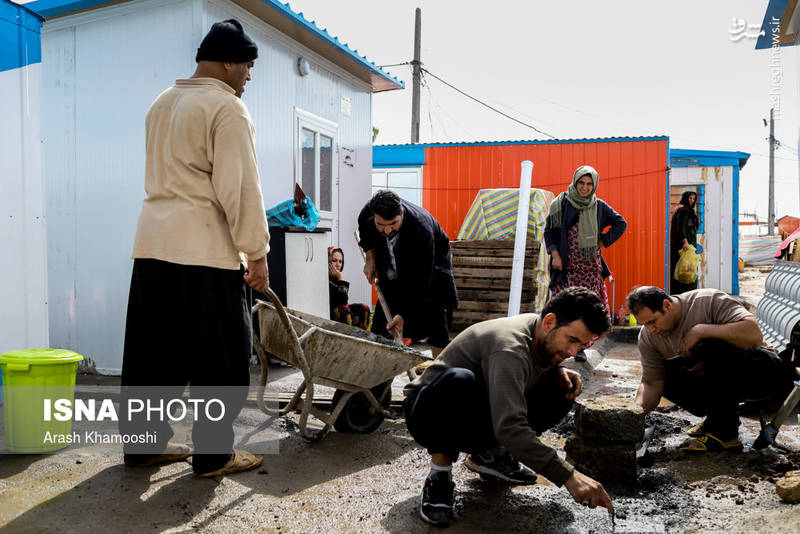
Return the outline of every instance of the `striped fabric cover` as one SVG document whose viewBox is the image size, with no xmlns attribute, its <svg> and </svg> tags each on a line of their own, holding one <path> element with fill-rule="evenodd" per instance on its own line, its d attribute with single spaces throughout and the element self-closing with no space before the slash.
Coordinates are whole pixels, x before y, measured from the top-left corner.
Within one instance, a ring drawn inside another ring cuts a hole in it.
<svg viewBox="0 0 800 534">
<path fill-rule="evenodd" d="M 485 240 L 504 239 L 513 240 L 515 236 L 516 220 L 519 196 L 519 189 L 512 188 L 480 189 L 465 217 L 457 237 L 460 240 Z M 548 255 L 543 242 L 543 233 L 550 204 L 555 195 L 550 191 L 532 188 L 530 192 L 530 206 L 528 216 L 528 238 L 537 240 L 541 243 L 537 269 L 537 287 L 544 289 L 537 291 L 535 310 L 540 311 L 546 302 L 549 291 Z"/>
<path fill-rule="evenodd" d="M 458 240 L 513 239 L 515 234 L 516 218 L 519 190 L 510 188 L 500 189 L 483 189 L 479 191 L 472 205 L 466 215 L 458 235 Z M 528 233 L 529 239 L 541 240 L 543 233 L 546 216 L 551 202 L 554 197 L 553 193 L 539 189 L 531 189 L 530 194 L 531 198 L 530 203 Z"/>
</svg>

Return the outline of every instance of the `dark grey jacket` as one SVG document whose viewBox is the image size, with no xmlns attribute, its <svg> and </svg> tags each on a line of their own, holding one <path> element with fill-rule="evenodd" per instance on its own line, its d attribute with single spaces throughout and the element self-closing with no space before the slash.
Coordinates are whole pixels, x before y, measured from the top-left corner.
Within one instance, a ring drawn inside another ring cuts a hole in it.
<svg viewBox="0 0 800 534">
<path fill-rule="evenodd" d="M 576 220 L 578 212 L 564 196 L 562 200 L 562 209 L 563 223 L 561 228 L 552 228 L 548 217 L 543 236 L 548 254 L 557 249 L 562 259 L 562 270 L 552 270 L 552 256 L 550 262 L 550 286 L 567 284 L 566 272 L 568 268 L 569 255 L 568 232 L 570 227 Z M 627 223 L 623 217 L 602 200 L 597 199 L 597 210 L 599 238 L 605 249 L 619 239 L 627 228 Z M 607 265 L 601 255 L 602 278 L 608 277 L 611 273 Z M 607 232 L 602 233 L 607 226 L 611 227 Z"/>
</svg>

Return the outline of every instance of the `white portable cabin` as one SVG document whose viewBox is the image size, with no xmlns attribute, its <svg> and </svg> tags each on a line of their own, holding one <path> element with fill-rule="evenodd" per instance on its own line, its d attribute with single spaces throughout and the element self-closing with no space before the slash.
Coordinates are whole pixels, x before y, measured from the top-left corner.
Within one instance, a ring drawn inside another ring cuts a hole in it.
<svg viewBox="0 0 800 534">
<path fill-rule="evenodd" d="M 117 374 L 121 368 L 124 327 L 132 262 L 130 258 L 136 223 L 144 194 L 144 117 L 152 101 L 178 78 L 189 77 L 194 70 L 196 48 L 213 23 L 233 17 L 239 20 L 260 49 L 243 97 L 255 124 L 259 170 L 266 209 L 292 197 L 295 181 L 305 186 L 322 213 L 321 226 L 329 228 L 330 244 L 341 246 L 351 261 L 345 263 L 345 279 L 359 278 L 359 253 L 353 237 L 357 214 L 371 194 L 371 99 L 374 92 L 402 88 L 403 84 L 284 4 L 273 0 L 140 0 L 105 2 L 94 0 L 40 0 L 25 5 L 45 18 L 42 28 L 42 124 L 44 172 L 46 192 L 50 346 L 71 348 L 87 357 L 101 373 Z M 330 145 L 331 171 L 320 171 L 320 154 L 327 140 Z M 367 284 L 354 284 L 352 300 L 368 300 Z M 308 132 L 312 132 L 315 158 L 303 157 L 303 141 L 309 142 Z M 175 302 L 175 313 L 192 313 Z"/>
<path fill-rule="evenodd" d="M 0 114 L 2 120 L 0 155 L 3 167 L 0 177 L 0 300 L 0 353 L 11 350 L 31 348 L 46 348 L 49 344 L 48 327 L 46 262 L 46 234 L 44 189 L 41 165 L 40 100 L 41 55 L 40 38 L 41 18 L 26 8 L 4 0 L 0 0 Z"/>
<path fill-rule="evenodd" d="M 739 250 L 738 219 L 740 171 L 751 155 L 742 152 L 670 149 L 669 196 L 670 204 L 666 243 L 670 243 L 669 235 L 671 218 L 684 190 L 697 193 L 696 212 L 700 221 L 697 240 L 702 249 L 698 284 L 699 288 L 715 288 L 731 294 L 739 294 L 738 265 Z"/>
</svg>

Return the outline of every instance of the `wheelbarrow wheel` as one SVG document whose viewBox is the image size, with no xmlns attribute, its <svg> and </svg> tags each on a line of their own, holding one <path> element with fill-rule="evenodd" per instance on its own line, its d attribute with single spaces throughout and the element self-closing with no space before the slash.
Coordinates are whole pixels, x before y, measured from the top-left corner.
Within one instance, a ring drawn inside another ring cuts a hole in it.
<svg viewBox="0 0 800 534">
<path fill-rule="evenodd" d="M 384 415 L 374 409 L 363 393 L 356 393 L 350 397 L 333 426 L 337 432 L 367 434 L 377 429 L 384 420 Z M 370 389 L 373 395 L 379 400 L 388 382 L 376 386 Z M 337 406 L 340 398 L 346 393 L 342 390 L 336 390 L 332 398 L 331 409 Z M 391 402 L 391 393 L 389 391 L 381 404 L 384 409 L 388 409 Z"/>
</svg>

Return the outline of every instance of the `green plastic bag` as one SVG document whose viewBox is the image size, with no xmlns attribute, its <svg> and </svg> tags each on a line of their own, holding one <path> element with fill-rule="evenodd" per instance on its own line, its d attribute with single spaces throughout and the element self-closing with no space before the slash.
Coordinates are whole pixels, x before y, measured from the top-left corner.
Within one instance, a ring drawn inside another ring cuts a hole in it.
<svg viewBox="0 0 800 534">
<path fill-rule="evenodd" d="M 680 257 L 676 265 L 673 276 L 679 282 L 683 284 L 691 284 L 697 281 L 700 258 L 694 246 L 689 245 L 687 249 L 679 251 Z"/>
</svg>

